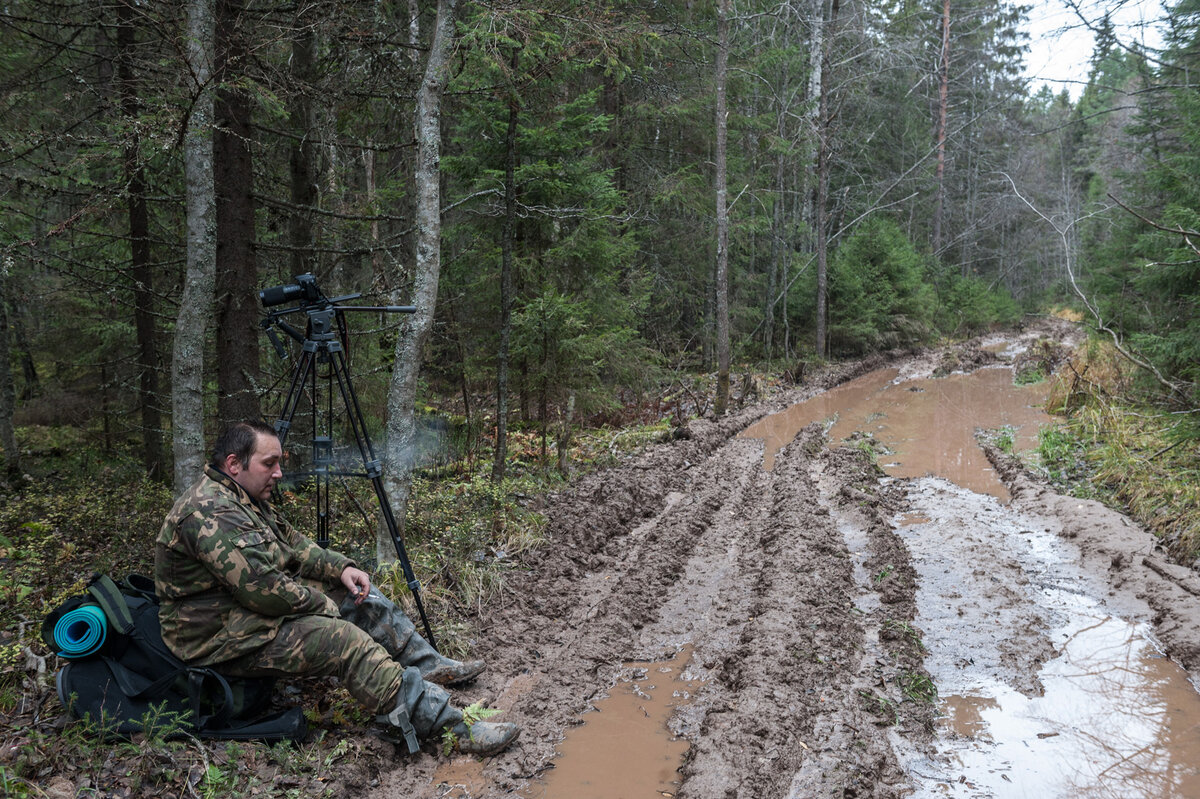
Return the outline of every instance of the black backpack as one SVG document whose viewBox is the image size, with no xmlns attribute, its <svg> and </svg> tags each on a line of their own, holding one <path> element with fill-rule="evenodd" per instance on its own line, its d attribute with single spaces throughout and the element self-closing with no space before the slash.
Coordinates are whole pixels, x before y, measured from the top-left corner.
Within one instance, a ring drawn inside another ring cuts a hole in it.
<svg viewBox="0 0 1200 799">
<path fill-rule="evenodd" d="M 87 594 L 70 599 L 50 613 L 43 622 L 42 639 L 65 662 L 56 676 L 58 698 L 73 718 L 88 718 L 102 737 L 122 738 L 138 732 L 155 732 L 169 738 L 190 735 L 202 738 L 275 741 L 303 739 L 308 729 L 300 707 L 265 715 L 275 681 L 271 678 L 237 678 L 224 676 L 211 668 L 191 666 L 175 656 L 162 641 L 153 581 L 140 575 L 131 575 L 118 586 L 110 577 L 96 574 L 89 585 Z"/>
</svg>

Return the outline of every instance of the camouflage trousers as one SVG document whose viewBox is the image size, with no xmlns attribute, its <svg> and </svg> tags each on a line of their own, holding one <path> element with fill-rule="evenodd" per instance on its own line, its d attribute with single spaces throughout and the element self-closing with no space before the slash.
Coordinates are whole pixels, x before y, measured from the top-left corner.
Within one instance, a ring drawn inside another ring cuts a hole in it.
<svg viewBox="0 0 1200 799">
<path fill-rule="evenodd" d="M 388 615 L 380 605 L 392 605 L 374 589 L 361 607 L 346 598 L 345 589 L 320 586 L 340 607 L 343 617 L 301 616 L 284 621 L 276 638 L 256 652 L 215 666 L 220 671 L 235 676 L 336 676 L 354 698 L 373 714 L 387 714 L 403 703 L 418 737 L 425 738 L 461 720 L 461 712 L 449 706 L 449 693 L 440 686 L 424 681 L 418 667 L 405 662 L 403 649 L 415 630 L 412 624 L 394 605 L 386 610 L 395 614 L 392 625 L 385 624 Z M 376 610 L 363 612 L 363 606 Z"/>
<path fill-rule="evenodd" d="M 284 622 L 275 638 L 256 652 L 216 666 L 219 671 L 235 676 L 336 676 L 355 699 L 371 712 L 379 713 L 390 710 L 399 691 L 405 668 L 397 662 L 363 630 L 342 619 L 323 616 L 303 616 Z"/>
</svg>

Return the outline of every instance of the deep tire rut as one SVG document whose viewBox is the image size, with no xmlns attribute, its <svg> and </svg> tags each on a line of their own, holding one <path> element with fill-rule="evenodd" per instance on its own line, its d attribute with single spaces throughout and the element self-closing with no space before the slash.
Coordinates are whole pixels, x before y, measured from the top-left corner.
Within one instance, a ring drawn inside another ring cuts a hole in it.
<svg viewBox="0 0 1200 799">
<path fill-rule="evenodd" d="M 932 528 L 955 554 L 937 599 L 950 614 L 1017 612 L 1016 634 L 975 659 L 1013 674 L 1014 686 L 1036 692 L 1036 667 L 1050 655 L 1037 620 L 996 586 L 1009 565 L 998 555 L 981 567 L 973 547 L 989 533 L 989 517 L 969 508 L 958 522 L 943 517 L 951 501 L 939 495 L 930 508 L 928 484 L 882 480 L 867 438 L 830 450 L 819 426 L 810 425 L 779 451 L 772 471 L 762 469 L 762 441 L 736 437 L 750 423 L 852 377 L 889 364 L 881 357 L 826 374 L 818 382 L 718 421 L 699 420 L 615 466 L 585 476 L 547 503 L 547 541 L 509 572 L 504 591 L 476 620 L 473 654 L 488 659 L 489 671 L 455 697 L 460 704 L 483 700 L 523 727 L 518 743 L 475 767 L 483 772 L 465 788 L 440 783 L 432 745 L 413 759 L 397 754 L 397 768 L 384 776 L 376 797 L 494 797 L 526 791 L 553 763 L 561 741 L 617 682 L 639 672 L 638 662 L 669 659 L 686 646 L 694 653 L 684 673 L 693 701 L 678 708 L 669 725 L 691 743 L 676 796 L 686 799 L 806 799 L 813 797 L 899 799 L 918 787 L 905 769 L 940 752 L 934 732 L 936 689 L 925 662 L 946 649 L 946 622 L 916 603 L 930 583 L 928 546 L 912 530 Z M 1038 511 L 1063 538 L 1077 538 L 1096 583 L 1129 609 L 1153 605 L 1157 631 L 1171 652 L 1196 674 L 1200 648 L 1200 598 L 1186 591 L 1195 575 L 1154 562 L 1144 534 L 1099 508 L 1055 495 L 990 453 L 1019 505 Z M 993 362 L 995 355 L 967 345 L 962 353 L 892 354 L 901 371 L 917 373 L 949 358 L 957 365 Z M 928 643 L 918 624 L 932 624 Z"/>
</svg>

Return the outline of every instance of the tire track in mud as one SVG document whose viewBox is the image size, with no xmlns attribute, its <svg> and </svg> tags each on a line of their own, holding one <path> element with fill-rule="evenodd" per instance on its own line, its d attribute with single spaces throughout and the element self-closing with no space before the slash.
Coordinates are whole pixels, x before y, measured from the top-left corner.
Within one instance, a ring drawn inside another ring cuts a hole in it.
<svg viewBox="0 0 1200 799">
<path fill-rule="evenodd" d="M 908 780 L 893 751 L 893 740 L 900 731 L 917 746 L 929 739 L 934 711 L 932 703 L 910 700 L 911 680 L 923 677 L 921 633 L 914 625 L 916 580 L 908 550 L 886 517 L 901 505 L 901 494 L 878 483 L 882 474 L 866 451 L 854 447 L 830 449 L 816 424 L 801 433 L 806 448 L 815 454 L 807 466 L 823 515 L 828 515 L 833 532 L 844 547 L 851 573 L 840 578 L 850 599 L 849 612 L 860 633 L 853 652 L 849 653 L 844 684 L 815 727 L 821 750 L 796 772 L 787 795 L 791 799 L 820 796 L 895 797 L 907 794 Z"/>
<path fill-rule="evenodd" d="M 750 465 L 755 452 L 751 442 L 738 442 L 743 454 L 735 458 L 716 451 L 741 424 L 729 419 L 722 424 L 692 423 L 692 438 L 650 451 L 637 467 L 614 474 L 589 476 L 563 500 L 577 513 L 555 512 L 547 535 L 554 543 L 534 555 L 525 573 L 510 577 L 504 606 L 490 608 L 477 649 L 487 655 L 490 670 L 460 701 L 486 698 L 523 726 L 522 738 L 507 752 L 487 763 L 485 796 L 512 791 L 550 766 L 562 734 L 613 684 L 625 661 L 662 654 L 667 648 L 662 641 L 650 650 L 637 643 L 638 631 L 651 621 L 681 578 L 690 553 L 707 534 L 715 518 L 757 505 Z M 390 774 L 381 791 L 383 795 L 438 796 L 429 780 L 437 762 L 422 756 L 405 769 Z"/>
<path fill-rule="evenodd" d="M 500 597 L 479 616 L 472 652 L 489 660 L 489 672 L 455 697 L 460 705 L 482 699 L 522 726 L 522 738 L 507 751 L 476 766 L 483 774 L 464 793 L 433 782 L 434 772 L 445 761 L 426 752 L 412 759 L 400 756 L 375 795 L 382 797 L 495 797 L 520 791 L 548 767 L 563 736 L 615 682 L 639 670 L 626 662 L 667 659 L 688 644 L 695 654 L 683 677 L 705 681 L 670 724 L 691 743 L 677 796 L 698 799 L 845 797 L 897 799 L 916 787 L 899 762 L 931 751 L 935 707 L 921 691 L 932 688 L 917 620 L 918 565 L 894 521 L 912 502 L 911 492 L 885 479 L 860 445 L 829 450 L 818 426 L 809 426 L 781 450 L 771 472 L 761 469 L 762 443 L 733 437 L 752 421 L 904 355 L 895 353 L 833 372 L 805 387 L 718 421 L 694 420 L 673 439 L 649 447 L 617 466 L 585 476 L 548 503 L 547 544 L 523 556 Z M 1143 533 L 1075 500 L 1062 498 L 997 463 L 1016 501 L 1057 520 L 1046 524 L 1068 539 L 1077 537 L 1090 571 L 1111 588 L 1109 600 L 1148 601 L 1168 648 L 1196 673 L 1200 657 L 1200 582 L 1191 571 L 1158 563 Z M 920 372 L 939 356 L 936 351 L 898 364 Z M 978 600 L 986 611 L 1000 596 L 980 589 Z M 1040 648 L 1014 642 L 1027 657 L 1041 658 Z M 936 533 L 971 541 L 950 524 Z M 966 521 L 973 532 L 988 521 L 976 515 Z M 943 598 L 953 604 L 964 597 L 949 590 Z"/>
<path fill-rule="evenodd" d="M 737 570 L 749 588 L 746 607 L 736 640 L 714 669 L 709 689 L 700 700 L 709 706 L 703 729 L 685 769 L 681 796 L 751 797 L 788 795 L 794 776 L 807 763 L 815 760 L 828 743 L 821 729 L 828 710 L 840 714 L 862 631 L 850 612 L 850 562 L 840 535 L 817 506 L 816 491 L 807 472 L 808 442 L 801 440 L 783 449 L 772 473 L 755 468 L 765 485 L 758 507 L 766 511 L 739 526 L 741 542 Z"/>
</svg>

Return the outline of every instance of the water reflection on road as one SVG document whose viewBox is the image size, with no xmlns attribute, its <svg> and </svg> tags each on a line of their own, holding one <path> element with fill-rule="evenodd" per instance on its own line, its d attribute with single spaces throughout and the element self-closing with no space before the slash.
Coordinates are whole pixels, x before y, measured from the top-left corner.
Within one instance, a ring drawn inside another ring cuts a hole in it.
<svg viewBox="0 0 1200 799">
<path fill-rule="evenodd" d="M 1099 608 L 1079 609 L 1075 618 L 1089 625 L 1071 634 L 1063 654 L 1046 665 L 1041 674 L 1045 696 L 1027 697 L 1000 683 L 976 685 L 971 695 L 945 697 L 945 727 L 961 738 L 956 746 L 942 746 L 953 768 L 969 780 L 968 795 L 1002 796 L 1171 798 L 1200 796 L 1196 759 L 1200 749 L 1200 732 L 1195 725 L 1195 694 L 1175 666 L 1151 645 L 1143 628 L 1104 614 Z M 947 795 L 945 777 L 933 781 L 938 788 L 932 795 Z"/>
<path fill-rule="evenodd" d="M 911 757 L 908 768 L 916 783 L 915 799 L 938 797 L 1072 799 L 1194 799 L 1200 796 L 1200 698 L 1180 667 L 1160 653 L 1147 626 L 1114 616 L 1095 595 L 1098 587 L 1077 569 L 1078 554 L 1052 531 L 1053 524 L 938 480 L 922 479 L 909 487 L 920 521 L 900 528 L 920 577 L 917 624 L 929 649 L 925 665 L 938 686 L 943 717 L 935 754 Z M 1048 641 L 1051 657 L 1038 667 L 1034 656 L 1039 639 Z M 1037 673 L 1032 685 L 1022 676 L 1025 670 Z"/>
<path fill-rule="evenodd" d="M 1011 427 L 1018 451 L 1035 447 L 1039 427 L 1051 421 L 1038 407 L 1044 400 L 1045 386 L 1013 386 L 1010 368 L 988 368 L 944 378 L 902 380 L 894 370 L 876 371 L 756 423 L 741 435 L 764 440 L 764 468 L 771 469 L 775 454 L 811 422 L 825 422 L 834 447 L 855 432 L 869 433 L 888 450 L 879 463 L 892 478 L 917 478 L 903 482 L 912 506 L 893 521 L 909 548 L 920 579 L 917 622 L 928 650 L 925 667 L 938 685 L 943 719 L 933 755 L 901 751 L 914 784 L 913 797 L 1080 799 L 1200 799 L 1200 699 L 1184 671 L 1160 653 L 1146 625 L 1121 619 L 1105 609 L 1102 586 L 1078 569 L 1078 553 L 1056 533 L 1056 520 L 1024 515 L 1008 504 L 1010 497 L 975 441 L 977 430 Z"/>
</svg>

